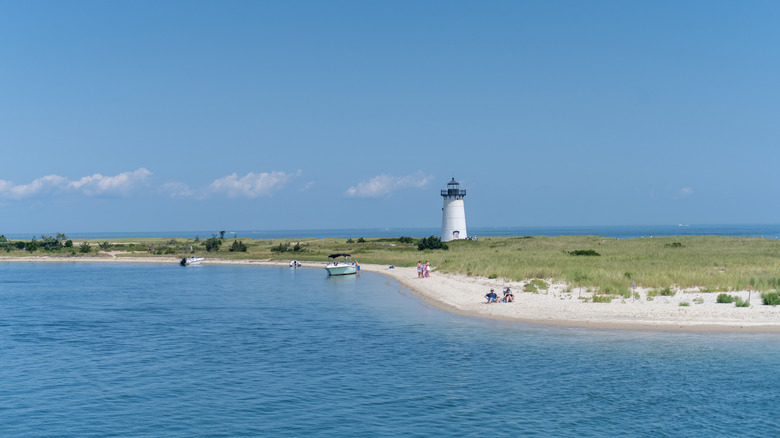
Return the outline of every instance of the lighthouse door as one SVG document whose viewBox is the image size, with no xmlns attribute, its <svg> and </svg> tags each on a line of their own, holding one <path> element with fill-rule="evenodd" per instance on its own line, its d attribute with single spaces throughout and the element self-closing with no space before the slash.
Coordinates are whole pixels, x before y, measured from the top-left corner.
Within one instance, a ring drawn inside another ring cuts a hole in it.
<svg viewBox="0 0 780 438">
<path fill-rule="evenodd" d="M 453 231 L 453 239 L 459 239 L 459 231 Z"/>
</svg>

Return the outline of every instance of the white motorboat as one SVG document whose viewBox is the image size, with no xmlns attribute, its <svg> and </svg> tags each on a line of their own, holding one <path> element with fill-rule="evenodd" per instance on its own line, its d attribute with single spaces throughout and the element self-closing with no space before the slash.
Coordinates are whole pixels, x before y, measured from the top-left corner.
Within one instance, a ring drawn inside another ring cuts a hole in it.
<svg viewBox="0 0 780 438">
<path fill-rule="evenodd" d="M 302 266 L 301 262 L 300 262 L 296 260 L 292 260 L 289 264 L 289 267 L 297 268 Z"/>
<path fill-rule="evenodd" d="M 205 258 L 203 257 L 197 257 L 193 256 L 188 258 L 184 258 L 180 261 L 180 265 L 183 266 L 198 265 L 202 263 L 203 262 Z"/>
<path fill-rule="evenodd" d="M 353 275 L 357 273 L 357 265 L 349 260 L 351 254 L 333 254 L 329 256 L 329 262 L 325 268 L 329 276 L 348 275 Z M 343 257 L 343 262 L 338 260 Z"/>
</svg>

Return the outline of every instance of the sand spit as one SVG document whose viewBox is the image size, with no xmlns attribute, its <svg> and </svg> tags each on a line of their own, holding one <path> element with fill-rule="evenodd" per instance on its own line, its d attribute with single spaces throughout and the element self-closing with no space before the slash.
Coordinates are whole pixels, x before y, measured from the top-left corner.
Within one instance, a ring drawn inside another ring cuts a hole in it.
<svg viewBox="0 0 780 438">
<path fill-rule="evenodd" d="M 736 291 L 729 294 L 750 301 L 750 307 L 739 308 L 732 304 L 716 303 L 718 293 L 705 293 L 694 291 L 677 292 L 674 296 L 656 296 L 648 301 L 646 289 L 636 288 L 640 298 L 617 298 L 608 303 L 596 303 L 585 300 L 593 295 L 586 290 L 570 289 L 564 283 L 552 283 L 548 289 L 537 293 L 521 292 L 525 283 L 433 272 L 428 279 L 417 278 L 416 268 L 390 268 L 379 265 L 361 265 L 363 271 L 381 273 L 396 280 L 424 300 L 447 311 L 473 316 L 551 325 L 611 329 L 738 332 L 780 332 L 780 306 L 763 306 L 760 292 Z M 93 262 L 151 263 L 178 264 L 180 257 L 127 257 L 113 253 L 90 258 L 46 256 L 0 258 L 0 262 L 51 262 L 70 263 Z M 506 287 L 511 287 L 517 300 L 512 303 L 486 304 L 484 296 L 492 287 L 499 294 Z M 268 260 L 238 260 L 208 259 L 203 263 L 213 264 L 288 266 L 288 262 Z M 324 267 L 326 263 L 304 262 L 304 267 Z"/>
</svg>

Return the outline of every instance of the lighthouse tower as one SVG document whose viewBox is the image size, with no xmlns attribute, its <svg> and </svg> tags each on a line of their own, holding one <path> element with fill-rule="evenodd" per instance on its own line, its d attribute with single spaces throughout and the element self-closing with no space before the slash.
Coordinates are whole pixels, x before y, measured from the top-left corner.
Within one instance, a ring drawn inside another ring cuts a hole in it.
<svg viewBox="0 0 780 438">
<path fill-rule="evenodd" d="M 465 214 L 464 201 L 463 199 L 466 194 L 466 190 L 461 190 L 458 183 L 453 178 L 447 185 L 447 189 L 440 191 L 443 198 L 441 240 L 445 242 L 457 239 L 465 239 L 467 235 Z"/>
</svg>

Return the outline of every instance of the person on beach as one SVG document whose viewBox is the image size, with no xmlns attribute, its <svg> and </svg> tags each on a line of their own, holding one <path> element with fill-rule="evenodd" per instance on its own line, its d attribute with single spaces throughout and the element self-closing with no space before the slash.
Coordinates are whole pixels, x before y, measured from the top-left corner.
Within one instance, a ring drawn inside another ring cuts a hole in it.
<svg viewBox="0 0 780 438">
<path fill-rule="evenodd" d="M 360 266 L 358 262 L 356 261 L 355 260 L 354 264 L 356 268 L 356 273 L 359 278 L 360 272 Z"/>
<path fill-rule="evenodd" d="M 429 277 L 430 269 L 430 262 L 428 261 L 426 261 L 426 263 L 423 268 L 424 268 L 424 277 L 427 278 Z"/>
<path fill-rule="evenodd" d="M 487 304 L 493 303 L 497 302 L 498 298 L 497 294 L 493 291 L 495 290 L 491 288 L 489 293 L 485 295 L 485 297 L 487 300 Z"/>
<path fill-rule="evenodd" d="M 504 292 L 503 302 L 510 303 L 514 301 L 514 296 L 510 288 L 508 286 Z"/>
<path fill-rule="evenodd" d="M 417 267 L 417 272 L 418 278 L 422 278 L 422 265 L 420 260 L 418 260 Z"/>
</svg>

